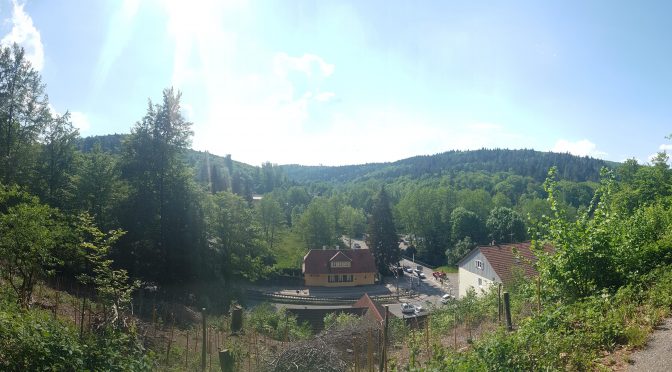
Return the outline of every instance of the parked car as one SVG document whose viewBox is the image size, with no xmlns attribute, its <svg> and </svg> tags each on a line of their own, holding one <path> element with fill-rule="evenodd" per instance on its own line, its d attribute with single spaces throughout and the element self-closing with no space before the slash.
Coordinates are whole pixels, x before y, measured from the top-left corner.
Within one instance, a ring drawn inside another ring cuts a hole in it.
<svg viewBox="0 0 672 372">
<path fill-rule="evenodd" d="M 404 266 L 404 271 L 408 273 L 412 273 L 414 272 L 413 269 L 412 269 L 408 266 Z"/>
<path fill-rule="evenodd" d="M 441 303 L 445 304 L 448 303 L 455 298 L 452 294 L 444 294 L 441 298 Z"/>
<path fill-rule="evenodd" d="M 418 272 L 418 274 L 417 274 L 420 279 L 425 279 L 426 277 L 426 275 L 422 272 Z"/>
<path fill-rule="evenodd" d="M 412 305 L 415 307 L 415 311 L 416 313 L 420 313 L 420 312 L 424 311 L 424 309 L 422 305 L 418 304 L 416 305 Z"/>
<path fill-rule="evenodd" d="M 354 248 L 357 249 L 361 248 L 361 245 L 358 243 L 354 243 Z"/>
<path fill-rule="evenodd" d="M 412 304 L 406 303 L 402 303 L 401 305 L 401 309 L 402 313 L 407 313 L 405 314 L 411 313 L 415 313 L 416 309 Z"/>
<path fill-rule="evenodd" d="M 439 279 L 445 279 L 447 278 L 447 274 L 444 272 L 440 272 L 436 271 L 438 272 L 433 272 L 433 274 L 434 278 L 438 280 Z"/>
</svg>

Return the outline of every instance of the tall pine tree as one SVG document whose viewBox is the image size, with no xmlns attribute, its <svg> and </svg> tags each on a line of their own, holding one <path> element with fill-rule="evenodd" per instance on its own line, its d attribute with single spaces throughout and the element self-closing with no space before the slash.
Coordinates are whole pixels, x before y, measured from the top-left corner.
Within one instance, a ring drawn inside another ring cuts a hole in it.
<svg viewBox="0 0 672 372">
<path fill-rule="evenodd" d="M 389 265 L 398 263 L 400 258 L 400 253 L 398 240 L 388 195 L 383 186 L 374 199 L 373 206 L 368 228 L 368 232 L 367 243 L 374 256 L 378 270 L 382 275 L 389 272 Z"/>
</svg>

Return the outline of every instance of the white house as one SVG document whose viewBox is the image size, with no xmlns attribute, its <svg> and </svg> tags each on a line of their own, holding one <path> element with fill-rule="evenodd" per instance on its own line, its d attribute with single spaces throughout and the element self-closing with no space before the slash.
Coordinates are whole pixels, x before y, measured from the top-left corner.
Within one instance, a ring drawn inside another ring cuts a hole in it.
<svg viewBox="0 0 672 372">
<path fill-rule="evenodd" d="M 459 272 L 459 298 L 465 296 L 469 288 L 474 288 L 478 294 L 482 293 L 495 283 L 509 284 L 520 275 L 528 277 L 536 276 L 537 273 L 533 266 L 537 259 L 530 249 L 530 242 L 480 246 L 473 249 L 458 262 Z"/>
</svg>

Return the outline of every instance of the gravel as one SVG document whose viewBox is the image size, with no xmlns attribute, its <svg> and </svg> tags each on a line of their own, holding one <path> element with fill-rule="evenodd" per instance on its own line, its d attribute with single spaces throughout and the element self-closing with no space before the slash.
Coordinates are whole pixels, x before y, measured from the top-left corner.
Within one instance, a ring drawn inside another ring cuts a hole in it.
<svg viewBox="0 0 672 372">
<path fill-rule="evenodd" d="M 648 341 L 647 346 L 642 350 L 632 353 L 631 358 L 633 364 L 629 367 L 628 371 L 633 372 L 667 372 L 672 370 L 672 319 L 666 319 L 662 324 L 658 326 Z"/>
</svg>

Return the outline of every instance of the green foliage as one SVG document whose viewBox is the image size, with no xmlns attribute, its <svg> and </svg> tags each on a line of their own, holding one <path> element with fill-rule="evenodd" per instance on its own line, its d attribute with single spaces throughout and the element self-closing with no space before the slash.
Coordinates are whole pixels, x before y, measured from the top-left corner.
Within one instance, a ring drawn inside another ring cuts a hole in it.
<svg viewBox="0 0 672 372">
<path fill-rule="evenodd" d="M 403 177 L 418 179 L 428 175 L 452 175 L 462 172 L 467 173 L 485 173 L 510 172 L 523 177 L 529 177 L 538 181 L 543 181 L 549 168 L 553 166 L 559 166 L 561 177 L 574 181 L 596 181 L 599 177 L 599 171 L 602 167 L 609 166 L 613 164 L 601 160 L 564 154 L 526 150 L 483 149 L 474 151 L 449 151 L 444 153 L 428 156 L 418 156 L 391 163 L 382 163 L 332 167 L 315 166 L 287 165 L 283 167 L 289 179 L 304 183 L 321 181 L 342 182 L 373 179 L 386 180 L 391 180 Z"/>
<path fill-rule="evenodd" d="M 263 198 L 256 207 L 257 216 L 261 229 L 264 240 L 269 248 L 272 250 L 279 236 L 279 234 L 285 223 L 283 212 L 279 202 L 269 194 Z"/>
<path fill-rule="evenodd" d="M 269 303 L 262 303 L 254 308 L 249 312 L 248 319 L 249 324 L 255 331 L 263 334 L 276 340 L 289 340 L 293 341 L 306 339 L 311 336 L 311 330 L 307 323 L 302 324 L 298 324 L 295 316 L 288 313 L 285 309 L 277 310 Z"/>
<path fill-rule="evenodd" d="M 445 252 L 449 264 L 455 265 L 469 252 L 478 245 L 471 239 L 472 238 L 468 236 L 463 239 L 456 242 L 454 246 Z"/>
<path fill-rule="evenodd" d="M 122 199 L 126 197 L 127 191 L 121 179 L 116 157 L 102 151 L 100 143 L 93 144 L 92 151 L 81 155 L 79 168 L 74 182 L 77 196 L 76 204 L 79 210 L 87 212 L 93 216 L 97 226 L 107 230 L 116 224 L 114 213 L 114 209 Z"/>
<path fill-rule="evenodd" d="M 337 222 L 330 203 L 328 199 L 324 198 L 315 198 L 308 206 L 306 210 L 302 213 L 297 226 L 301 234 L 306 246 L 310 249 L 319 249 L 324 246 L 331 247 L 337 243 Z"/>
<path fill-rule="evenodd" d="M 48 100 L 39 72 L 32 67 L 23 49 L 16 44 L 0 47 L 0 113 L 0 183 L 9 184 L 17 184 L 28 186 L 34 181 L 34 169 L 37 159 L 36 147 L 45 127 L 51 120 L 48 104 Z"/>
<path fill-rule="evenodd" d="M 78 342 L 77 334 L 73 328 L 64 323 L 51 319 L 46 313 L 35 311 L 22 311 L 5 304 L 0 311 L 0 369 L 7 371 L 49 370 L 53 371 L 68 370 L 77 371 L 84 370 L 85 348 Z"/>
<path fill-rule="evenodd" d="M 99 333 L 87 334 L 83 340 L 79 339 L 73 325 L 53 318 L 49 313 L 39 310 L 21 310 L 7 301 L 0 304 L 0 369 L 5 371 L 152 371 L 152 362 L 151 355 L 147 354 L 134 334 L 106 328 Z"/>
<path fill-rule="evenodd" d="M 563 211 L 558 205 L 556 198 L 557 188 L 556 169 L 552 168 L 545 184 L 554 217 L 544 219 L 540 230 L 546 232 L 545 237 L 537 232 L 537 241 L 549 241 L 555 250 L 552 254 L 538 249 L 540 258 L 538 268 L 545 283 L 551 290 L 552 295 L 570 299 L 576 299 L 594 294 L 605 288 L 614 289 L 623 284 L 623 277 L 617 267 L 616 248 L 620 237 L 614 227 L 623 217 L 616 214 L 610 208 L 613 180 L 609 172 L 605 170 L 604 178 L 597 190 L 593 205 L 574 222 L 567 221 Z"/>
<path fill-rule="evenodd" d="M 208 235 L 210 244 L 217 261 L 216 272 L 222 279 L 229 280 L 233 277 L 242 277 L 252 280 L 262 278 L 268 273 L 271 257 L 262 243 L 259 228 L 254 218 L 253 210 L 249 208 L 247 202 L 241 197 L 228 192 L 220 192 L 212 197 L 213 204 L 211 210 L 208 224 L 209 228 Z"/>
<path fill-rule="evenodd" d="M 444 253 L 450 240 L 450 230 L 444 227 L 449 224 L 450 213 L 455 206 L 455 196 L 451 189 L 444 188 L 438 189 L 420 188 L 406 194 L 398 203 L 397 210 L 406 231 L 417 240 L 417 255 L 420 260 L 437 265 L 445 263 Z"/>
<path fill-rule="evenodd" d="M 342 226 L 343 233 L 351 239 L 363 236 L 366 229 L 366 217 L 364 213 L 361 209 L 357 209 L 347 205 L 341 209 L 339 219 Z"/>
<path fill-rule="evenodd" d="M 491 210 L 486 222 L 486 227 L 490 233 L 490 237 L 496 242 L 507 243 L 520 242 L 525 240 L 527 235 L 524 221 L 519 214 L 509 208 L 503 207 L 498 207 Z"/>
<path fill-rule="evenodd" d="M 471 238 L 471 240 L 477 243 L 484 243 L 486 240 L 486 232 L 484 223 L 477 214 L 462 207 L 459 207 L 454 209 L 451 215 L 451 234 L 454 241 L 462 240 L 467 237 Z"/>
<path fill-rule="evenodd" d="M 40 198 L 52 206 L 62 209 L 72 208 L 72 203 L 74 188 L 73 178 L 76 171 L 75 152 L 75 143 L 79 134 L 70 121 L 70 113 L 52 118 L 45 127 L 43 135 L 44 144 L 41 148 L 38 170 L 39 179 L 35 182 L 38 186 Z"/>
<path fill-rule="evenodd" d="M 333 327 L 338 328 L 342 328 L 352 324 L 356 323 L 360 320 L 359 316 L 353 314 L 343 313 L 329 313 L 323 318 L 324 324 L 324 328 L 329 329 Z"/>
<path fill-rule="evenodd" d="M 374 199 L 374 204 L 368 227 L 367 246 L 371 249 L 374 256 L 379 273 L 389 273 L 388 266 L 399 263 L 400 255 L 398 238 L 387 192 L 383 186 Z"/>
<path fill-rule="evenodd" d="M 119 315 L 130 309 L 132 294 L 140 285 L 139 280 L 131 283 L 126 270 L 122 269 L 116 269 L 112 267 L 113 262 L 109 257 L 110 249 L 125 232 L 118 230 L 112 230 L 106 234 L 101 231 L 94 225 L 92 217 L 84 213 L 79 220 L 80 248 L 86 260 L 86 266 L 92 274 L 84 273 L 77 278 L 85 284 L 93 284 L 97 294 L 97 298 L 103 305 L 111 308 L 114 315 L 110 320 L 111 328 L 119 328 L 124 322 Z"/>
<path fill-rule="evenodd" d="M 2 260 L 0 264 L 0 277 L 6 281 L 17 294 L 17 299 L 23 307 L 29 307 L 34 286 L 38 280 L 45 278 L 51 268 L 58 263 L 54 253 L 63 228 L 56 211 L 48 206 L 39 203 L 38 199 L 27 194 L 15 188 L 11 189 L 5 188 L 0 185 L 0 210 L 5 210 L 0 215 L 0 256 Z M 8 205 L 14 197 L 23 202 L 13 205 Z"/>
</svg>

